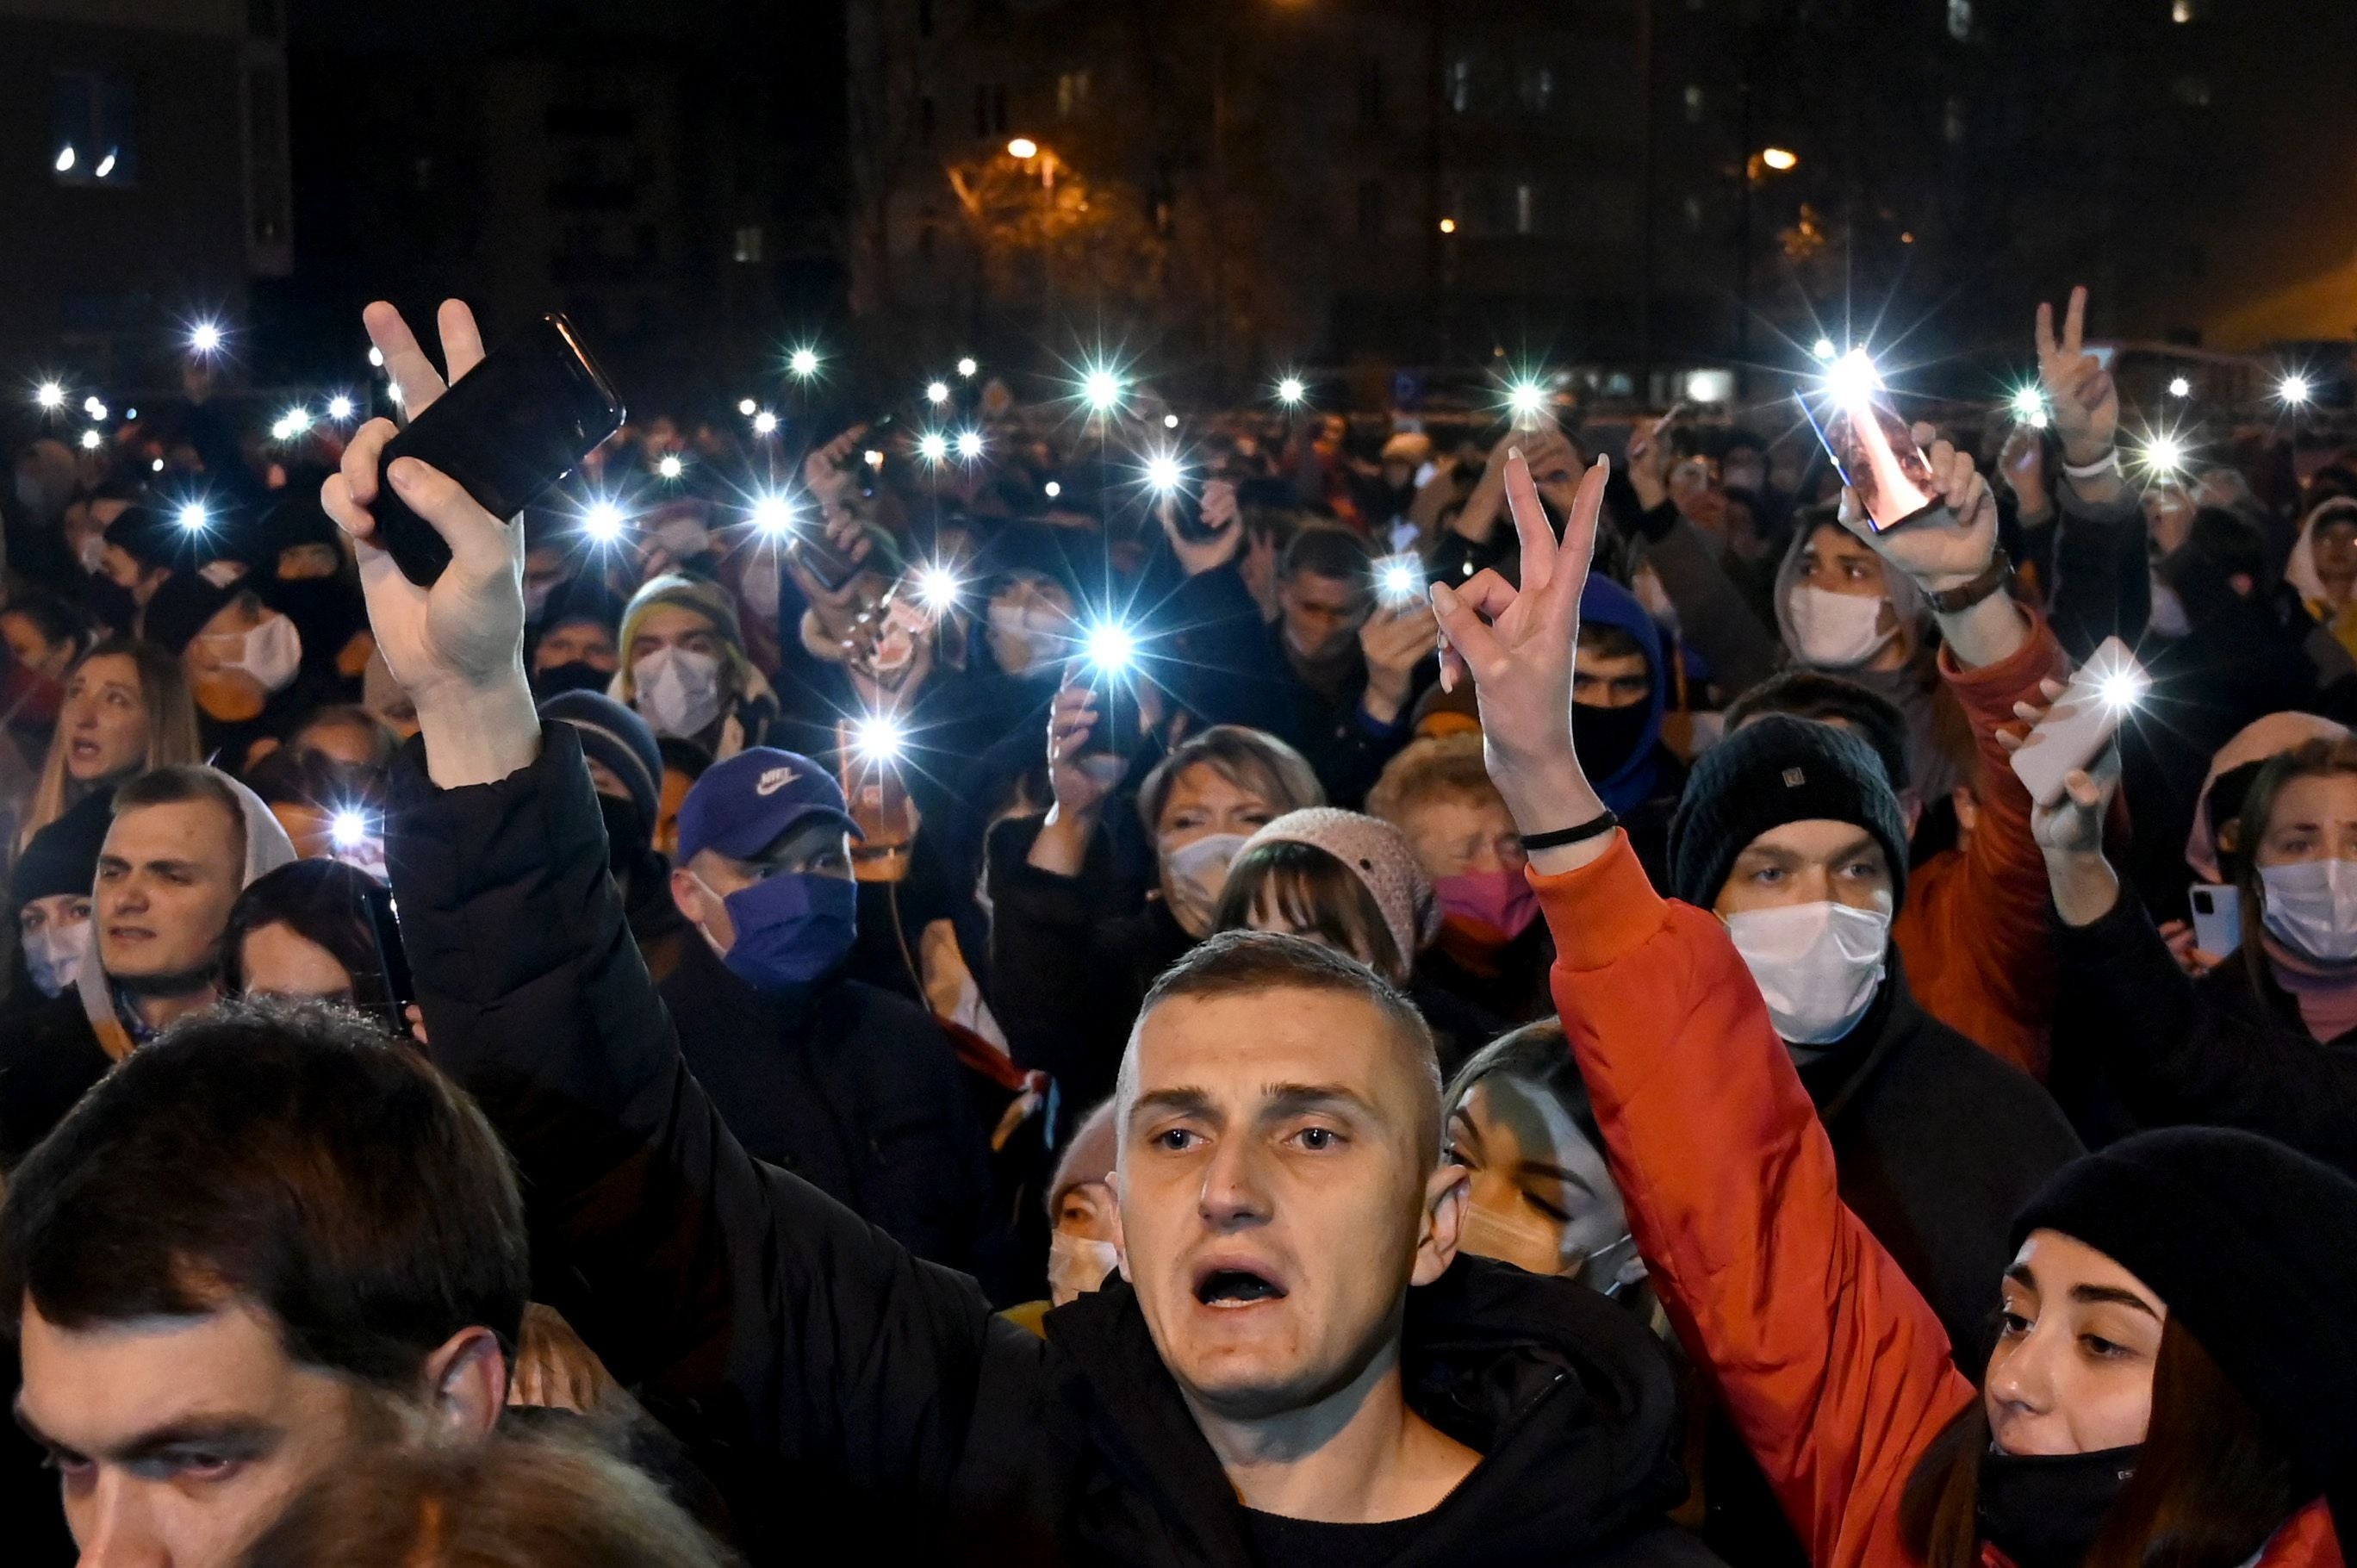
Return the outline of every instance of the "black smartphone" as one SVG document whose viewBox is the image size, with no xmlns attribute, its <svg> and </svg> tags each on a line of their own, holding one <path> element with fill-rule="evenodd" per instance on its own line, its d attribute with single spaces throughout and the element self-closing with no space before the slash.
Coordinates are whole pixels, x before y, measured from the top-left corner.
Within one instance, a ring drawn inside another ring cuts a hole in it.
<svg viewBox="0 0 2357 1568">
<path fill-rule="evenodd" d="M 1141 678 L 1133 667 L 1108 669 L 1083 659 L 1080 664 L 1080 673 L 1092 693 L 1096 721 L 1076 757 L 1111 756 L 1125 762 L 1133 761 L 1145 748 L 1146 737 L 1142 731 L 1136 682 Z"/>
<path fill-rule="evenodd" d="M 409 1028 L 404 1010 L 416 1000 L 412 972 L 399 934 L 398 920 L 390 887 L 371 877 L 362 897 L 377 951 L 380 972 L 392 1013 L 389 1021 L 397 1033 L 406 1036 Z"/>
<path fill-rule="evenodd" d="M 568 475 L 622 424 L 626 413 L 620 398 L 568 322 L 551 314 L 491 352 L 385 446 L 381 460 L 378 498 L 371 509 L 378 540 L 413 583 L 429 586 L 448 564 L 451 550 L 436 530 L 400 501 L 382 475 L 395 458 L 413 456 L 452 478 L 492 516 L 507 521 Z"/>
<path fill-rule="evenodd" d="M 813 513 L 798 525 L 787 546 L 796 562 L 823 587 L 831 592 L 840 590 L 857 574 L 861 567 L 827 538 L 824 521 Z"/>
</svg>

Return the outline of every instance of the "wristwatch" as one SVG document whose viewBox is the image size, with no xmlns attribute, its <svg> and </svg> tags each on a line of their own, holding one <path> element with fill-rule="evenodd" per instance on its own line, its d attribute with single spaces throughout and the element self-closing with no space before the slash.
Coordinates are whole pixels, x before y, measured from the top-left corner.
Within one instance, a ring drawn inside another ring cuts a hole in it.
<svg viewBox="0 0 2357 1568">
<path fill-rule="evenodd" d="M 2014 576 L 2013 565 L 2007 557 L 2000 553 L 1979 575 L 1957 586 L 1926 594 L 1929 601 L 1935 613 L 1952 615 L 1969 608 L 2006 587 Z"/>
</svg>

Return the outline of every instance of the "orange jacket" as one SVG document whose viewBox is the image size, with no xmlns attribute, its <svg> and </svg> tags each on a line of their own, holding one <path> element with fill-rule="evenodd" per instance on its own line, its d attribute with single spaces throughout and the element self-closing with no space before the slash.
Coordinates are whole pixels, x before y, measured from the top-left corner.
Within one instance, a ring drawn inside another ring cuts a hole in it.
<svg viewBox="0 0 2357 1568">
<path fill-rule="evenodd" d="M 1658 897 L 1622 833 L 1605 857 L 1573 873 L 1530 876 L 1557 945 L 1553 993 L 1587 1084 L 1635 1236 L 1659 1297 L 1773 1488 L 1816 1568 L 1882 1568 L 1915 1561 L 1900 1545 L 1898 1508 L 1904 1487 L 1928 1444 L 1979 1395 L 1955 1369 L 1938 1318 L 1862 1223 L 1839 1202 L 1832 1147 L 1743 962 L 1715 916 Z M 2291 1520 L 2261 1557 L 2262 1568 L 2340 1568 L 2342 1559 L 2320 1502 Z"/>
<path fill-rule="evenodd" d="M 2020 726 L 2012 708 L 2018 700 L 2042 703 L 2040 681 L 2065 674 L 2068 660 L 2041 613 L 2024 606 L 2033 624 L 2028 642 L 2009 659 L 1975 670 L 1961 671 L 1946 648 L 1940 652 L 1941 672 L 1969 719 L 1977 753 L 1978 825 L 1966 847 L 1941 854 L 1910 872 L 1907 897 L 1891 928 L 1914 995 L 1925 1011 L 2003 1059 L 2044 1080 L 2057 974 L 2047 930 L 2048 879 L 2043 857 L 2031 834 L 2032 800 L 1995 737 L 2000 726 Z"/>
</svg>

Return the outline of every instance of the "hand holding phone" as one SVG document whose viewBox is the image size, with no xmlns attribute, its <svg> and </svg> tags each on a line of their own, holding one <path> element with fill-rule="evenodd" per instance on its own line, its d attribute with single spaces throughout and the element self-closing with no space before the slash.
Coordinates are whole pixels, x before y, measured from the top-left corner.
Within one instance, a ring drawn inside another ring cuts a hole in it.
<svg viewBox="0 0 2357 1568">
<path fill-rule="evenodd" d="M 382 477 L 402 457 L 416 457 L 453 479 L 491 516 L 507 521 L 566 476 L 621 424 L 625 412 L 620 398 L 565 317 L 550 314 L 464 372 L 455 371 L 453 382 L 383 447 L 379 460 L 374 538 L 414 585 L 430 586 L 449 564 L 451 550 L 439 532 L 410 509 Z"/>
<path fill-rule="evenodd" d="M 2123 719 L 2136 707 L 2149 682 L 2123 640 L 2115 637 L 2106 640 L 2074 675 L 2060 699 L 2013 753 L 2012 767 L 2038 806 L 2051 809 L 2064 798 L 2064 779 L 2072 772 L 2091 768 L 2109 746 Z"/>
<path fill-rule="evenodd" d="M 2196 950 L 2214 957 L 2222 957 L 2237 950 L 2242 943 L 2242 917 L 2239 889 L 2232 886 L 2194 884 L 2189 893 Z"/>
</svg>

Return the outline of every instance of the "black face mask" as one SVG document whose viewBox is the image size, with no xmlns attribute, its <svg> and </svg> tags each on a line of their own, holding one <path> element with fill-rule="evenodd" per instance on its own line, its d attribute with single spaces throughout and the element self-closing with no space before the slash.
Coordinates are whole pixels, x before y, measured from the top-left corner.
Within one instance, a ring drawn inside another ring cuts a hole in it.
<svg viewBox="0 0 2357 1568">
<path fill-rule="evenodd" d="M 605 693 L 612 679 L 612 672 L 598 671 L 586 661 L 573 660 L 534 671 L 529 679 L 535 699 L 542 702 L 565 692 L 586 690 Z"/>
<path fill-rule="evenodd" d="M 1592 779 L 1609 779 L 1632 759 L 1651 718 L 1650 700 L 1616 708 L 1575 702 L 1571 710 L 1575 748 L 1584 771 Z"/>
<path fill-rule="evenodd" d="M 92 615 L 116 632 L 127 634 L 137 618 L 139 607 L 132 592 L 103 575 L 93 574 L 85 585 L 84 600 Z"/>
<path fill-rule="evenodd" d="M 2019 1457 L 1993 1452 L 1982 1460 L 1976 1512 L 1982 1539 L 1998 1548 L 2018 1568 L 2076 1568 L 2083 1563 L 2108 1511 L 2136 1464 L 2140 1448 L 2130 1446 L 2076 1455 Z"/>
</svg>

